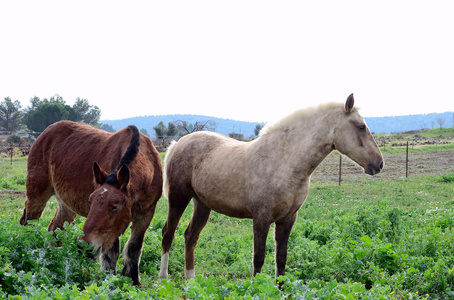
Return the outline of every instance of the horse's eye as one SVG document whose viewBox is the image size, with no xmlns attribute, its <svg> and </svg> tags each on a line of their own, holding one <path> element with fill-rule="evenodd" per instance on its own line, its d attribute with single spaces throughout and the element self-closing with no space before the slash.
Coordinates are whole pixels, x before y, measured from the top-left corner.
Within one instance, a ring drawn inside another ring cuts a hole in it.
<svg viewBox="0 0 454 300">
<path fill-rule="evenodd" d="M 357 128 L 361 131 L 365 131 L 366 129 L 366 125 L 362 124 L 363 125 L 358 125 Z"/>
<path fill-rule="evenodd" d="M 117 211 L 119 209 L 119 205 L 114 205 L 110 206 L 110 211 Z"/>
</svg>

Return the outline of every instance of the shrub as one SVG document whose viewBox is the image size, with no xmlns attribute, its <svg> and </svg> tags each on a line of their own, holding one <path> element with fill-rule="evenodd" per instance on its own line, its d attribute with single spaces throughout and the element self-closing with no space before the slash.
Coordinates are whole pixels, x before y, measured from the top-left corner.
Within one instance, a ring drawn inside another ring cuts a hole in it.
<svg viewBox="0 0 454 300">
<path fill-rule="evenodd" d="M 452 174 L 445 174 L 440 177 L 438 181 L 440 182 L 449 183 L 454 182 L 454 173 L 450 173 Z"/>
</svg>

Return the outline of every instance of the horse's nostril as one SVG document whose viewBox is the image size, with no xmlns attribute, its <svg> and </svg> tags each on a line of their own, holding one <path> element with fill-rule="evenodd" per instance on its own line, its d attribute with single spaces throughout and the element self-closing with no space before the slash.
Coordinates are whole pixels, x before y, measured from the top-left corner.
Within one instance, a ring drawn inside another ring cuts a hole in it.
<svg viewBox="0 0 454 300">
<path fill-rule="evenodd" d="M 380 164 L 379 168 L 380 168 L 381 171 L 384 167 L 384 164 L 383 160 Z"/>
</svg>

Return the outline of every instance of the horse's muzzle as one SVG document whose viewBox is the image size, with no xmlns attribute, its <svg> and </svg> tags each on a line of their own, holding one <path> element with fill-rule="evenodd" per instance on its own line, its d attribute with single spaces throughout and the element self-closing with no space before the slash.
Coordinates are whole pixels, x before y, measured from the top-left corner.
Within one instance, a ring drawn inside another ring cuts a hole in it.
<svg viewBox="0 0 454 300">
<path fill-rule="evenodd" d="M 80 243 L 77 244 L 78 251 L 80 255 L 84 256 L 91 259 L 95 259 L 98 258 L 101 252 L 99 247 L 94 246 L 92 243 L 87 242 L 82 239 L 79 239 Z"/>
<path fill-rule="evenodd" d="M 366 169 L 365 168 L 365 173 L 372 176 L 377 174 L 381 172 L 381 171 L 384 167 L 384 161 L 380 161 L 380 162 L 375 164 L 373 163 L 369 163 Z"/>
</svg>

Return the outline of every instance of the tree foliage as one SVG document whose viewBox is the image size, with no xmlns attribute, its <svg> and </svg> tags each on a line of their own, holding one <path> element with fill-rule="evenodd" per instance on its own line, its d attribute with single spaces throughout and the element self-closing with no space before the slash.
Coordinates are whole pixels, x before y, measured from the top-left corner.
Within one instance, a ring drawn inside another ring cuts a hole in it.
<svg viewBox="0 0 454 300">
<path fill-rule="evenodd" d="M 160 140 L 164 144 L 166 140 L 175 136 L 178 135 L 178 131 L 177 127 L 173 122 L 169 122 L 167 128 L 165 125 L 162 120 L 159 124 L 152 128 L 155 130 L 156 138 Z"/>
<path fill-rule="evenodd" d="M 145 136 L 150 137 L 148 132 L 147 129 L 143 128 L 139 130 L 141 131 L 140 132 L 145 135 Z"/>
<path fill-rule="evenodd" d="M 202 131 L 206 130 L 210 131 L 214 131 L 216 124 L 215 122 L 209 120 L 205 122 L 196 122 L 193 124 L 189 123 L 186 121 L 180 121 L 182 120 L 175 122 L 177 123 L 177 127 L 179 131 L 181 136 L 198 131 Z"/>
<path fill-rule="evenodd" d="M 441 130 L 443 126 L 445 122 L 445 120 L 444 119 L 440 117 L 441 118 L 437 118 L 437 120 L 436 120 L 440 127 Z"/>
<path fill-rule="evenodd" d="M 68 105 L 60 95 L 56 94 L 48 99 L 41 99 L 36 96 L 30 99 L 30 106 L 22 110 L 21 104 L 18 100 L 12 101 L 10 97 L 6 97 L 0 104 L 0 131 L 16 132 L 27 127 L 28 130 L 40 133 L 51 124 L 61 120 L 69 120 L 77 122 L 83 122 L 97 127 L 101 127 L 99 123 L 101 112 L 98 107 L 90 104 L 87 99 L 77 98 L 73 106 Z M 108 128 L 113 131 L 113 128 Z"/>
<path fill-rule="evenodd" d="M 100 129 L 101 129 L 107 132 L 113 132 L 111 133 L 115 132 L 115 130 L 112 126 L 112 125 L 101 123 L 100 125 Z"/>
<path fill-rule="evenodd" d="M 99 123 L 101 112 L 97 106 L 92 105 L 85 99 L 77 98 L 73 106 L 68 105 L 60 95 L 57 94 L 48 99 L 41 99 L 35 96 L 30 99 L 30 106 L 23 110 L 19 100 L 13 101 L 7 96 L 0 104 L 0 130 L 10 131 L 12 132 L 17 131 L 27 126 L 29 130 L 36 132 L 41 132 L 51 124 L 61 120 L 69 120 L 78 122 L 82 122 L 99 127 Z"/>
<path fill-rule="evenodd" d="M 100 109 L 96 106 L 90 105 L 88 101 L 89 100 L 78 98 L 77 98 L 72 108 L 73 108 L 77 115 L 78 121 L 93 125 L 98 125 L 98 122 L 100 118 L 101 113 Z"/>
<path fill-rule="evenodd" d="M 76 121 L 76 113 L 70 106 L 59 103 L 55 103 L 45 102 L 40 105 L 35 109 L 27 115 L 26 122 L 27 127 L 31 130 L 37 132 L 41 132 L 47 128 L 50 125 L 61 120 L 69 120 Z"/>
<path fill-rule="evenodd" d="M 162 144 L 166 144 L 169 139 L 178 138 L 193 132 L 206 130 L 210 130 L 214 131 L 216 123 L 212 121 L 190 123 L 186 121 L 176 121 L 176 124 L 170 121 L 167 126 L 161 120 L 157 125 L 153 127 L 157 139 L 161 141 Z"/>
<path fill-rule="evenodd" d="M 11 135 L 6 139 L 6 143 L 7 142 L 11 144 L 18 144 L 22 141 L 21 140 L 20 136 L 16 135 Z"/>
<path fill-rule="evenodd" d="M 265 126 L 261 124 L 257 124 L 255 128 L 254 129 L 254 134 L 257 136 L 259 136 L 261 129 Z"/>
<path fill-rule="evenodd" d="M 167 132 L 168 136 L 174 136 L 178 135 L 179 131 L 177 127 L 173 122 L 169 122 L 168 125 Z"/>
<path fill-rule="evenodd" d="M 23 127 L 23 118 L 24 114 L 22 111 L 22 106 L 18 100 L 12 101 L 10 97 L 6 97 L 3 102 L 0 103 L 0 130 L 3 130 L 13 132 L 17 131 Z"/>
</svg>

